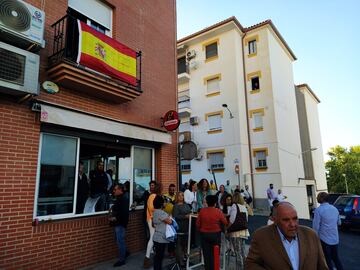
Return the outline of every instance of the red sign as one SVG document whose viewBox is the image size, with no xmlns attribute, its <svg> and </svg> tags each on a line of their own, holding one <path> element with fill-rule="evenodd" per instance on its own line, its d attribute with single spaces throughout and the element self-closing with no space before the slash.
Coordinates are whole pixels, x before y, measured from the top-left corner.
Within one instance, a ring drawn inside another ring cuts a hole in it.
<svg viewBox="0 0 360 270">
<path fill-rule="evenodd" d="M 175 130 L 179 127 L 180 123 L 179 116 L 178 118 L 178 114 L 176 111 L 170 110 L 165 114 L 164 119 L 163 126 L 167 129 L 165 130 L 171 131 Z"/>
</svg>

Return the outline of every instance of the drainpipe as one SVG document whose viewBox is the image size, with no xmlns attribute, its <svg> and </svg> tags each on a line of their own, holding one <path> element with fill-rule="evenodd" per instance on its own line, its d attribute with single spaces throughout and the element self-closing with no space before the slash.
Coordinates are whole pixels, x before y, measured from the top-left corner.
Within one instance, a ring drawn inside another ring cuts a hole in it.
<svg viewBox="0 0 360 270">
<path fill-rule="evenodd" d="M 255 200 L 255 191 L 254 184 L 253 165 L 251 149 L 250 127 L 249 122 L 249 118 L 248 101 L 247 96 L 246 77 L 245 59 L 244 46 L 244 39 L 246 35 L 246 33 L 245 32 L 242 38 L 242 45 L 241 43 L 243 60 L 242 62 L 243 66 L 244 87 L 245 101 L 246 114 L 246 118 L 248 137 L 249 157 L 250 165 L 250 174 L 253 199 L 253 205 L 254 209 L 256 207 Z"/>
</svg>

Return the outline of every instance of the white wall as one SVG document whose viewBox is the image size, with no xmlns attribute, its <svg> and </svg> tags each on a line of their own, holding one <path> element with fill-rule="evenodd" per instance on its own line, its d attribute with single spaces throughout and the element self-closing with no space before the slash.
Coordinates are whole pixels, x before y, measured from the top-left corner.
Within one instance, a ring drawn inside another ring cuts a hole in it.
<svg viewBox="0 0 360 270">
<path fill-rule="evenodd" d="M 277 135 L 279 160 L 282 184 L 282 189 L 287 191 L 292 196 L 289 196 L 289 201 L 293 201 L 298 213 L 299 217 L 304 218 L 309 218 L 308 206 L 306 196 L 306 187 L 303 181 L 297 180 L 304 175 L 301 156 L 301 146 L 297 110 L 293 74 L 292 61 L 270 30 L 268 30 L 268 33 L 272 84 L 274 109 Z"/>
<path fill-rule="evenodd" d="M 327 191 L 327 185 L 325 173 L 325 167 L 323 153 L 321 136 L 318 109 L 318 103 L 308 90 L 303 89 L 304 97 L 305 97 L 305 101 L 309 131 L 310 140 L 310 144 L 312 148 L 316 147 L 318 149 L 311 152 L 313 161 L 314 175 L 315 176 L 317 192 L 323 191 Z"/>
</svg>

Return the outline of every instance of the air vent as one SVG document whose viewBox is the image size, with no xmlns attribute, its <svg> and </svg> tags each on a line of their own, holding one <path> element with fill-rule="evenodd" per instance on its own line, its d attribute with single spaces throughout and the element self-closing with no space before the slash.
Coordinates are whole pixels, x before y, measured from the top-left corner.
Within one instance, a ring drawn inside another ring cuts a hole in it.
<svg viewBox="0 0 360 270">
<path fill-rule="evenodd" d="M 24 68 L 26 60 L 25 56 L 24 55 L 20 55 L 8 50 L 4 49 L 5 48 L 0 48 L 0 58 L 2 62 L 0 66 L 0 80 L 18 84 L 20 85 L 24 85 Z"/>
<path fill-rule="evenodd" d="M 0 0 L 0 15 L 2 23 L 7 27 L 15 31 L 19 31 L 22 32 L 26 31 L 30 28 L 31 24 L 31 15 L 27 7 L 22 3 L 18 1 L 10 0 Z"/>
<path fill-rule="evenodd" d="M 39 90 L 38 84 L 39 68 L 39 55 L 26 51 L 2 42 L 0 42 L 0 57 L 1 61 L 0 68 L 0 93 L 3 93 L 13 95 L 22 95 L 27 93 L 37 95 Z"/>
</svg>

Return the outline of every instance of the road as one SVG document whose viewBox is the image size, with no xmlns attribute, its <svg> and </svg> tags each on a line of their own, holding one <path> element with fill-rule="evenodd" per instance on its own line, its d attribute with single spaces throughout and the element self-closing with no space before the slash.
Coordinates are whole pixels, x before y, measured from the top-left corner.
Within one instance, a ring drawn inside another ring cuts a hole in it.
<svg viewBox="0 0 360 270">
<path fill-rule="evenodd" d="M 349 270 L 355 270 L 360 269 L 360 230 L 349 230 L 347 231 L 340 231 L 339 234 L 340 241 L 339 248 L 339 255 L 343 265 L 344 269 Z M 263 216 L 254 216 L 249 218 L 249 226 L 250 234 L 252 234 L 256 229 L 262 227 L 260 226 L 266 225 L 267 217 Z M 300 220 L 300 224 L 311 227 L 311 220 Z M 250 239 L 248 243 L 250 245 Z"/>
</svg>

